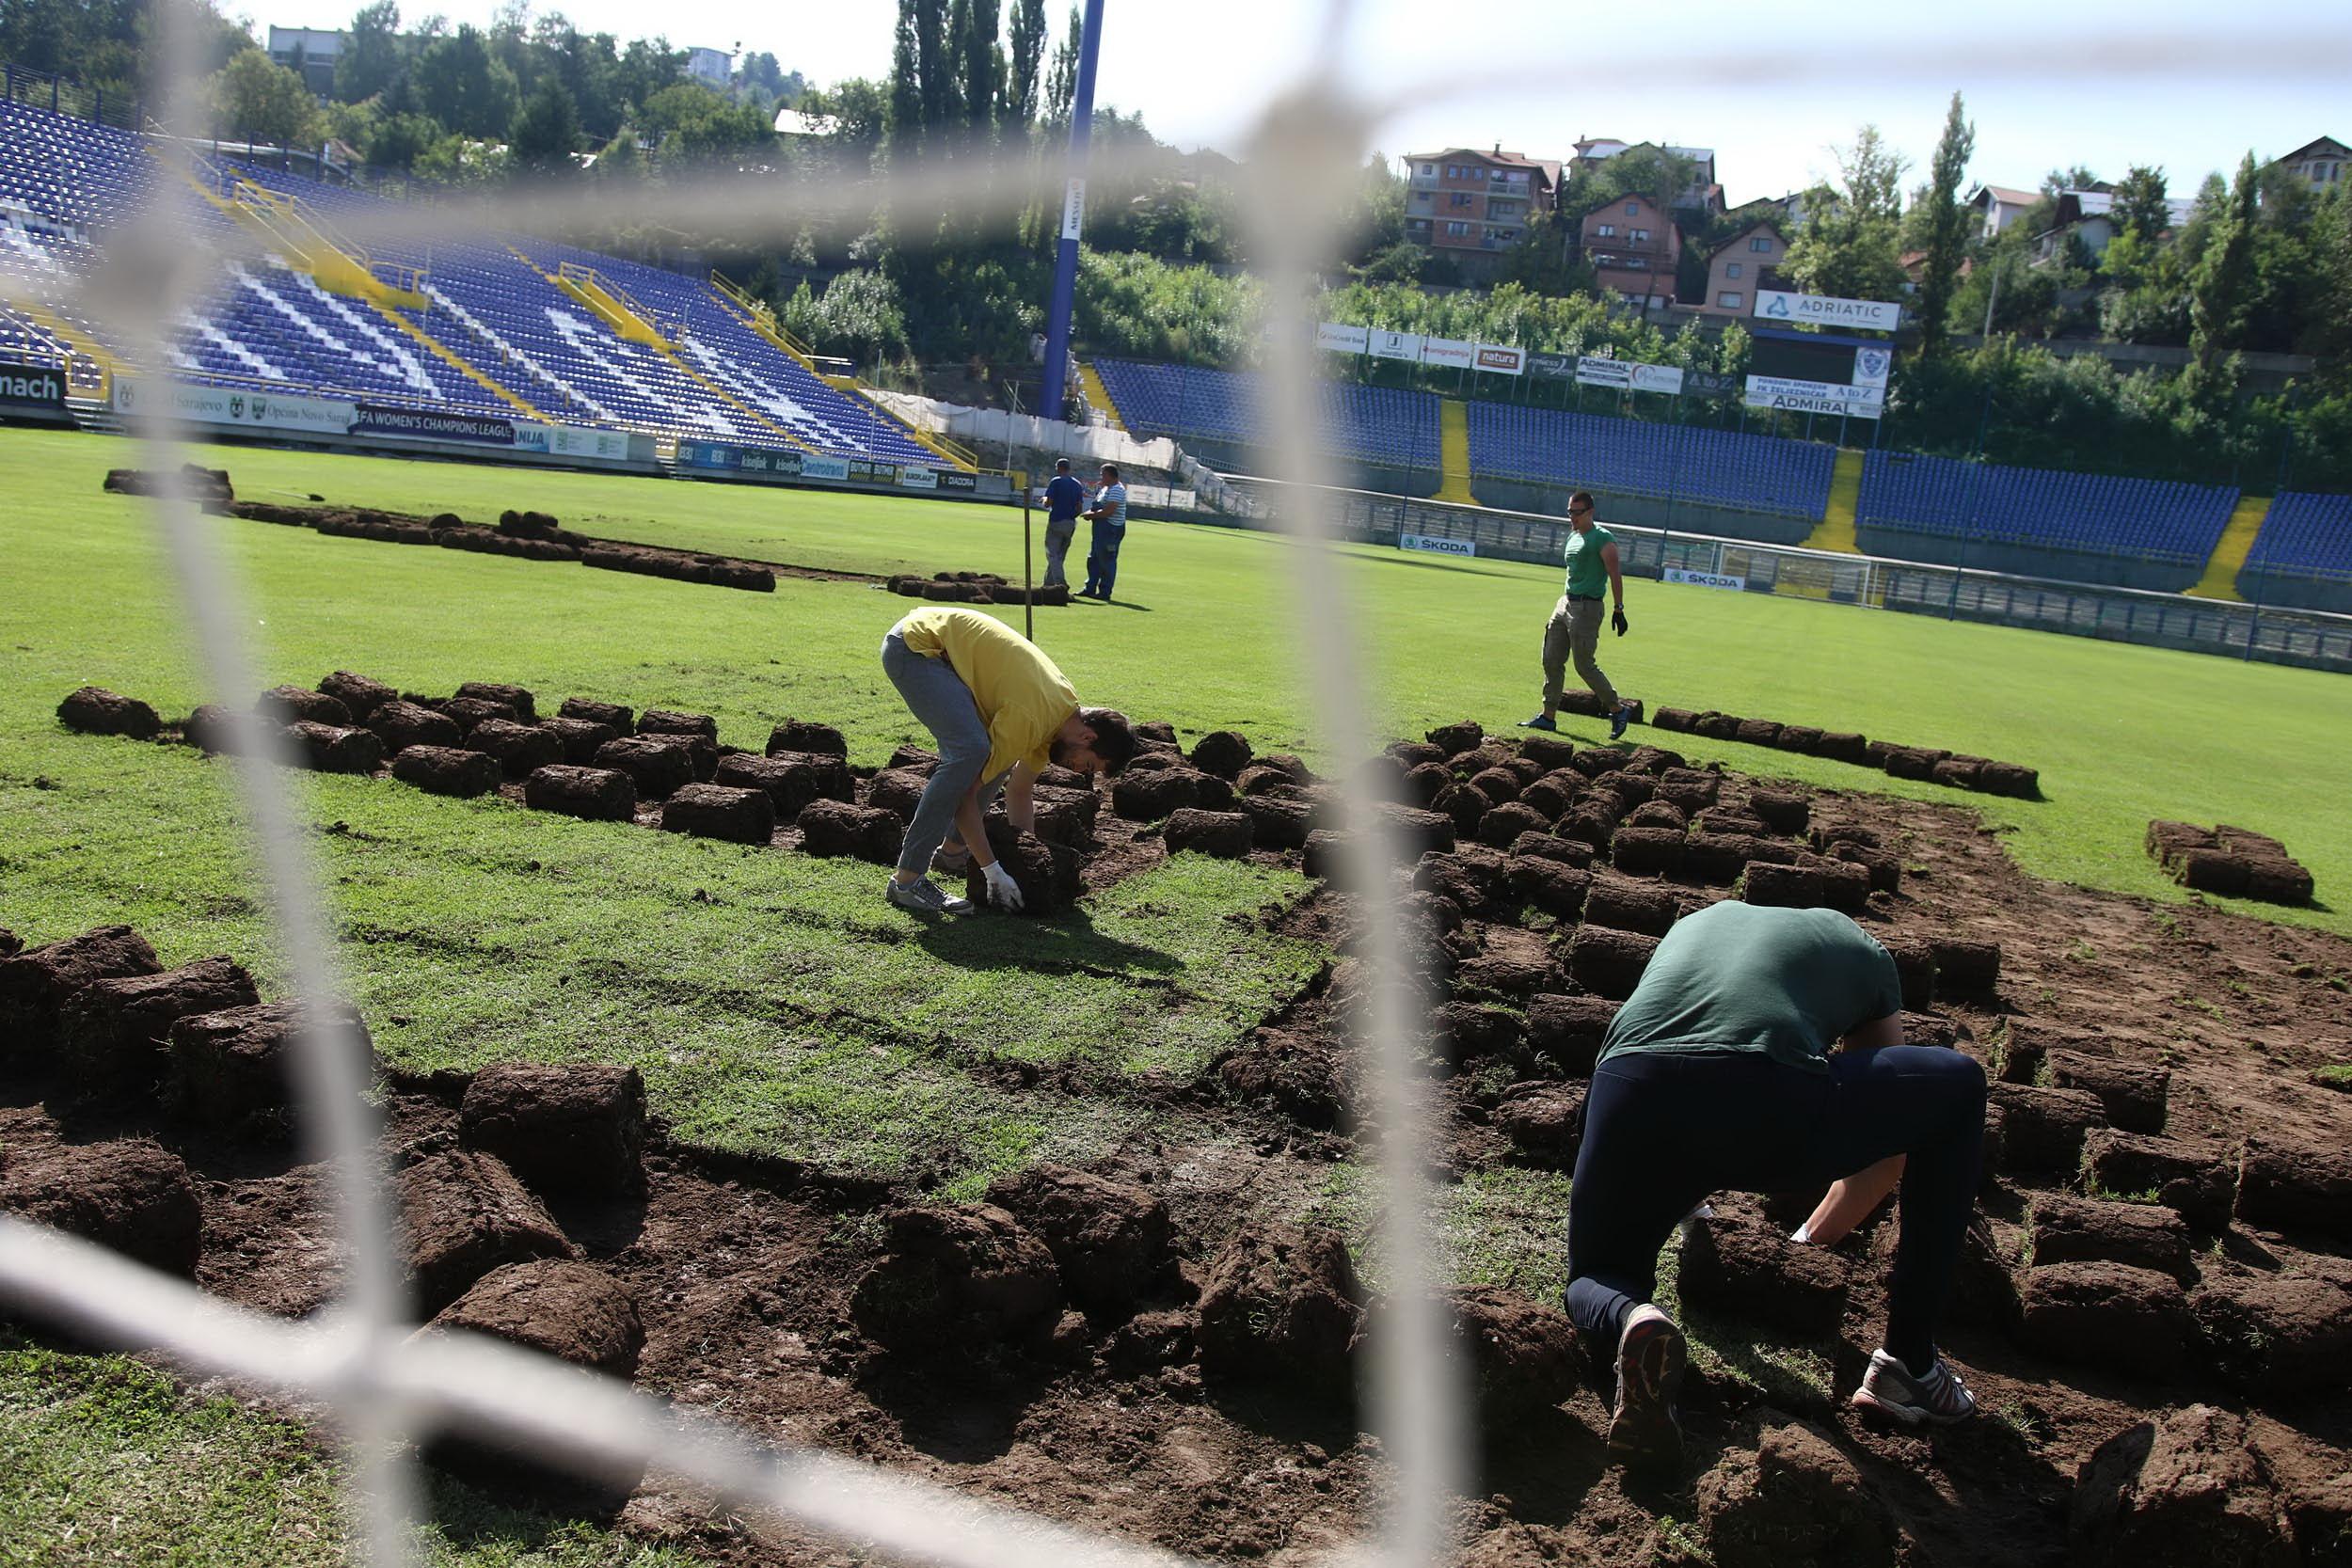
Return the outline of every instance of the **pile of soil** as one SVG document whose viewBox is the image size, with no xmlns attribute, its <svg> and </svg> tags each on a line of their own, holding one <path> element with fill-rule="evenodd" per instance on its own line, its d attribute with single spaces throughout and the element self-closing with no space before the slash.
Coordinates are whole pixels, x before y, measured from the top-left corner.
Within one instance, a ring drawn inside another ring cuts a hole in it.
<svg viewBox="0 0 2352 1568">
<path fill-rule="evenodd" d="M 1893 777 L 1938 783 L 1967 790 L 2026 800 L 2041 799 L 2038 770 L 2021 765 L 1931 748 L 1908 747 L 1867 738 L 1859 733 L 1825 731 L 1813 727 L 1670 706 L 1660 708 L 1649 722 L 1662 730 L 1728 740 L 1880 768 Z"/>
<path fill-rule="evenodd" d="M 2280 904 L 2308 904 L 2315 883 L 2309 870 L 2292 858 L 2278 839 L 2223 823 L 2209 831 L 2189 823 L 2152 819 L 2146 834 L 2146 848 L 2174 879 L 2192 889 Z"/>
<path fill-rule="evenodd" d="M 1519 1169 L 1567 1169 L 1598 1037 L 1661 931 L 1738 888 L 1842 900 L 1898 958 L 1908 1037 L 1975 1054 L 1994 1081 L 1986 1172 L 1945 1344 L 1988 1414 L 1932 1440 L 1870 1424 L 1845 1404 L 1882 1322 L 1898 1224 L 1883 1213 L 1834 1251 L 1793 1249 L 1786 1231 L 1814 1195 L 1724 1196 L 1679 1246 L 1684 1312 L 1708 1346 L 1685 1391 L 1690 1470 L 1661 1491 L 1606 1464 L 1607 1388 L 1552 1306 L 1496 1280 L 1446 1301 L 1489 1433 L 1456 1516 L 1468 1563 L 1859 1560 L 1980 1564 L 2332 1560 L 2352 1513 L 2342 1478 L 2352 1471 L 2352 1103 L 2306 1081 L 2314 1066 L 2352 1054 L 2352 944 L 2204 908 L 2156 905 L 2026 879 L 1970 812 L 1694 769 L 1665 749 L 1496 739 L 1454 724 L 1364 765 L 1392 800 L 1368 818 L 1310 773 L 1148 727 L 1128 792 L 1057 779 L 1070 820 L 1096 834 L 1082 882 L 1162 852 L 1162 832 L 1207 846 L 1249 821 L 1252 855 L 1401 893 L 1441 1180 L 1492 1196 Z M 634 1380 L 680 1404 L 1200 1557 L 1256 1561 L 1369 1528 L 1391 1493 L 1387 1458 L 1360 1431 L 1351 1380 L 1382 1332 L 1383 1302 L 1337 1236 L 1297 1223 L 1365 1128 L 1363 1049 L 1348 1028 L 1374 979 L 1351 950 L 1363 911 L 1335 879 L 1274 928 L 1341 946 L 1338 958 L 1187 1083 L 1152 1086 L 1153 1117 L 1080 1170 L 1039 1167 L 965 1205 L 780 1158 L 718 1158 L 640 1127 L 642 1089 L 614 1069 L 389 1079 L 387 1156 L 421 1210 L 465 1222 L 420 1226 L 407 1263 L 421 1294 L 473 1323 L 548 1329 L 555 1353 L 626 1370 L 639 1327 Z M 0 1065 L 0 1176 L 101 1132 L 183 1161 L 202 1215 L 196 1277 L 232 1301 L 298 1315 L 333 1297 L 338 1275 L 318 1173 L 294 1154 L 119 1101 L 102 1129 L 61 1092 L 61 1065 L 40 1050 Z M 618 1512 L 624 1528 L 726 1562 L 847 1560 L 789 1531 L 765 1536 L 654 1476 Z M 153 974 L 134 935 L 106 933 L 0 959 L 0 1011 L 52 1018 L 106 973 Z M 1109 1072 L 1025 1079 L 1049 1119 L 1058 1098 L 1135 1097 L 1137 1080 Z M 879 774 L 848 768 L 849 794 L 809 798 L 851 836 L 894 815 L 870 801 Z M 699 716 L 661 714 L 636 732 L 692 772 Z M 842 757 L 786 749 L 746 758 L 803 785 Z M 170 1171 L 142 1152 L 141 1202 L 169 1209 Z M 1312 837 L 1272 847 L 1261 821 L 1312 823 Z M 1062 876 L 1043 838 L 1021 841 L 1049 880 Z M 777 739 L 820 744 L 820 728 L 788 721 Z"/>
</svg>

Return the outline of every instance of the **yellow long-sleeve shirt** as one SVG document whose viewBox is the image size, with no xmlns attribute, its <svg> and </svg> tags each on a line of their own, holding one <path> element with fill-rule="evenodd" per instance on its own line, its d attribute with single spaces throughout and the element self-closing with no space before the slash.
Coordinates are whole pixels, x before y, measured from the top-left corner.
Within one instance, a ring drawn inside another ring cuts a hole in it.
<svg viewBox="0 0 2352 1568">
<path fill-rule="evenodd" d="M 991 753 L 981 778 L 992 781 L 1025 760 L 1040 771 L 1049 763 L 1049 745 L 1058 728 L 1078 710 L 1075 689 L 1043 651 L 1003 623 L 979 611 L 949 606 L 915 610 L 899 624 L 908 651 L 944 659 L 971 690 L 991 739 Z"/>
</svg>

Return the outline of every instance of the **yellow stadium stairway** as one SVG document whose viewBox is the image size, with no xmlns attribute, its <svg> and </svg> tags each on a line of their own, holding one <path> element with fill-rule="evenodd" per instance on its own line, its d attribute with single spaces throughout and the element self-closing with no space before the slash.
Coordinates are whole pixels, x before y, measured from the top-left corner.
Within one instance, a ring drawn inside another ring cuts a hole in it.
<svg viewBox="0 0 2352 1568">
<path fill-rule="evenodd" d="M 2196 596 L 2242 603 L 2242 597 L 2235 590 L 2235 578 L 2244 565 L 2272 499 L 2267 497 L 2241 496 L 2199 582 L 2185 592 Z"/>
<path fill-rule="evenodd" d="M 1823 518 L 1804 543 L 1806 548 L 1850 554 L 1860 554 L 1854 529 L 1865 454 L 1859 450 L 1841 449 L 1836 452 L 1833 477 Z"/>
<path fill-rule="evenodd" d="M 579 303 L 625 341 L 640 343 L 661 355 L 679 373 L 706 390 L 742 418 L 803 450 L 813 450 L 807 441 L 765 412 L 738 396 L 683 359 L 651 314 L 639 309 L 627 293 L 588 267 L 569 262 L 561 263 L 557 273 L 547 273 L 525 252 L 510 244 L 510 252 L 553 284 L 559 291 Z"/>
<path fill-rule="evenodd" d="M 553 422 L 547 415 L 522 397 L 493 379 L 442 343 L 419 325 L 396 310 L 369 301 L 375 312 L 415 340 L 430 353 L 531 420 L 543 422 Z"/>
<path fill-rule="evenodd" d="M 1475 498 L 1470 489 L 1470 459 L 1466 404 L 1458 399 L 1441 400 L 1440 412 L 1441 456 L 1441 485 L 1434 499 L 1442 501 L 1475 504 Z"/>
<path fill-rule="evenodd" d="M 26 298 L 10 302 L 10 309 L 61 344 L 72 357 L 87 360 L 98 371 L 101 380 L 95 390 L 86 392 L 77 386 L 72 395 L 94 397 L 102 401 L 109 398 L 113 380 L 123 369 L 121 361 L 101 343 L 51 310 Z"/>
<path fill-rule="evenodd" d="M 335 232 L 328 221 L 296 198 L 277 193 L 239 179 L 225 203 L 207 190 L 206 196 L 270 242 L 273 249 L 291 266 L 312 275 L 322 289 L 348 297 L 365 299 L 380 307 L 424 310 L 431 304 L 421 291 L 423 275 L 420 269 L 373 259 L 364 249 Z"/>
<path fill-rule="evenodd" d="M 1126 427 L 1114 401 L 1095 367 L 1089 361 L 1079 361 L 1079 374 L 1084 396 L 1090 406 L 1103 412 L 1110 427 L 1123 431 Z"/>
<path fill-rule="evenodd" d="M 880 402 L 855 376 L 827 375 L 816 368 L 810 349 L 776 319 L 773 310 L 714 270 L 707 279 L 713 293 L 735 319 L 834 388 L 862 402 L 881 417 L 900 427 L 908 437 L 963 471 L 977 471 L 977 453 L 940 433 L 923 430 Z"/>
</svg>

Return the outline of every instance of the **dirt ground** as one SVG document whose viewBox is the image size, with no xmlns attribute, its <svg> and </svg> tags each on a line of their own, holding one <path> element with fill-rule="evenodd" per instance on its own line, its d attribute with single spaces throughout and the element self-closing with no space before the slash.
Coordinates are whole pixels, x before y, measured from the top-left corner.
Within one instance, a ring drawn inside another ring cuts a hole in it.
<svg viewBox="0 0 2352 1568">
<path fill-rule="evenodd" d="M 1035 1511 L 1212 1560 L 1312 1561 L 1374 1522 L 1389 1481 L 1378 1445 L 1330 1393 L 1203 1373 L 1197 1345 L 1199 1294 L 1229 1240 L 1267 1218 L 1295 1219 L 1356 1148 L 1335 991 L 1324 979 L 1267 1020 L 1267 1038 L 1318 1052 L 1338 1087 L 1328 1118 L 1295 1101 L 1237 1099 L 1227 1077 L 1168 1086 L 1157 1117 L 1095 1170 L 1165 1204 L 1178 1269 L 1041 1342 L 965 1343 L 942 1360 L 885 1352 L 853 1323 L 852 1292 L 887 1246 L 885 1215 L 922 1196 L 835 1182 L 789 1162 L 727 1162 L 656 1138 L 644 1197 L 550 1204 L 566 1237 L 630 1288 L 645 1324 L 639 1385 L 760 1433 L 823 1447 Z M 1772 1560 L 1731 1528 L 1743 1475 L 1799 1513 L 1797 1482 L 1775 1481 L 1772 1430 L 1797 1421 L 1822 1442 L 1812 1469 L 1863 1522 L 1821 1534 L 1818 1518 L 1785 1523 L 1779 1560 L 2009 1565 L 2076 1561 L 2102 1538 L 2070 1530 L 2080 1471 L 2097 1448 L 2138 1422 L 2203 1402 L 2244 1415 L 2272 1485 L 2324 1490 L 2352 1469 L 2352 1405 L 2342 1370 L 2315 1384 L 2227 1376 L 2193 1351 L 2154 1374 L 2099 1366 L 2019 1333 L 2013 1305 L 2038 1196 L 2084 1188 L 2072 1168 L 2027 1169 L 2013 1130 L 1983 1190 L 1994 1304 L 1957 1312 L 1944 1341 L 1986 1412 L 1972 1425 L 1929 1437 L 1873 1425 L 1844 1404 L 1876 1339 L 1895 1226 L 1883 1215 L 1837 1250 L 1845 1294 L 1832 1323 L 1800 1336 L 1712 1307 L 1702 1338 L 1802 1350 L 1828 1369 L 1828 1388 L 1756 1371 L 1735 1354 L 1699 1361 L 1688 1395 L 1689 1465 L 1678 1479 L 1634 1481 L 1606 1463 L 1607 1390 L 1592 1376 L 1562 1402 L 1494 1423 L 1458 1512 L 1463 1560 L 1481 1565 Z M 2352 1098 L 2312 1083 L 2312 1068 L 2352 1058 L 2352 942 L 2213 911 L 2099 895 L 2023 876 L 1967 807 L 1820 791 L 1810 820 L 1868 829 L 1902 863 L 1900 885 L 1856 916 L 1888 941 L 1956 937 L 2000 945 L 1999 982 L 1990 992 L 1941 997 L 1913 1022 L 2032 1085 L 2011 1059 L 2028 1047 L 2170 1071 L 2163 1136 L 2230 1151 L 2253 1139 L 2342 1152 L 2352 1140 Z M 336 1247 L 317 1170 L 264 1148 L 189 1136 L 135 1117 L 58 1121 L 40 1077 L 0 1078 L 0 1137 L 16 1156 L 56 1141 L 151 1133 L 189 1162 L 202 1212 L 201 1285 L 230 1301 L 282 1316 L 314 1311 L 337 1288 Z M 846 1564 L 870 1558 L 718 1508 L 657 1473 L 617 1513 L 623 1527 L 731 1564 Z M 2340 1292 L 2352 1286 L 2352 1243 L 2237 1221 L 2194 1234 L 2189 1288 L 2260 1276 Z M 1509 1070 L 1437 1066 L 1447 1178 L 1531 1162 L 1494 1117 Z M 457 1148 L 459 1080 L 394 1084 L 386 1143 L 396 1165 Z M 1454 939 L 1472 958 L 1556 966 L 1574 922 L 1472 918 Z M 1108 813 L 1086 880 L 1095 890 L 1159 858 L 1159 845 Z M 1348 911 L 1329 893 L 1285 917 L 1293 930 L 1345 930 Z M 1661 884 L 1687 911 L 1727 891 L 1671 879 Z M 1576 992 L 1553 969 L 1545 991 Z"/>
</svg>

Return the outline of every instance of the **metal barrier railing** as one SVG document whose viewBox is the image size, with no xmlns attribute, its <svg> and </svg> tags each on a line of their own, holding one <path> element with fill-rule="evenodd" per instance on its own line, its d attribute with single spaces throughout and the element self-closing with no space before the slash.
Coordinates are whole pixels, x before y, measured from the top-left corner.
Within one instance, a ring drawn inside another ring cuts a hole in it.
<svg viewBox="0 0 2352 1568">
<path fill-rule="evenodd" d="M 2341 672 L 2352 673 L 2352 615 L 2058 580 L 1610 522 L 1629 572 L 1653 578 L 1684 571 L 1744 590 Z M 1470 543 L 1480 554 L 1549 564 L 1560 561 L 1569 530 L 1565 519 L 1358 490 L 1333 489 L 1324 493 L 1337 508 L 1343 530 L 1366 542 L 1394 545 L 1406 535 Z M 1252 519 L 1272 518 L 1273 482 L 1228 475 L 1229 491 L 1251 499 Z"/>
</svg>

